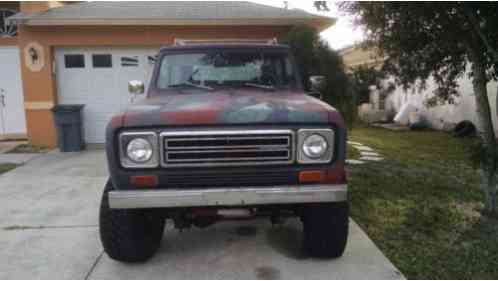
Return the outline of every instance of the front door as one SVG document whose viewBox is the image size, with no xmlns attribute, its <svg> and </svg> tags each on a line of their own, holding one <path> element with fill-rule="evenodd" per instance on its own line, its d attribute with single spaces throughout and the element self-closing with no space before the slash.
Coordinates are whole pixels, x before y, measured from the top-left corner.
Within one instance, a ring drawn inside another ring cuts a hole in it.
<svg viewBox="0 0 498 281">
<path fill-rule="evenodd" d="M 16 47 L 0 47 L 0 129 L 0 135 L 24 135 L 26 132 L 26 122 L 24 108 L 24 101 L 22 87 L 20 68 L 20 60 L 19 49 Z"/>
</svg>

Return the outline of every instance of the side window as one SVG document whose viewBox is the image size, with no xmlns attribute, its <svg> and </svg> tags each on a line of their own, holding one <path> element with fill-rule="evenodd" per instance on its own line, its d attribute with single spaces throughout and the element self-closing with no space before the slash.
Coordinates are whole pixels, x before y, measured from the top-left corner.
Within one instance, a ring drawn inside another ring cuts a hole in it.
<svg viewBox="0 0 498 281">
<path fill-rule="evenodd" d="M 84 68 L 85 66 L 85 59 L 83 54 L 67 54 L 69 55 L 64 55 L 64 60 L 66 69 L 67 68 Z"/>
<path fill-rule="evenodd" d="M 96 68 L 108 68 L 112 67 L 112 56 L 109 54 L 93 54 L 92 57 L 93 67 Z"/>
</svg>

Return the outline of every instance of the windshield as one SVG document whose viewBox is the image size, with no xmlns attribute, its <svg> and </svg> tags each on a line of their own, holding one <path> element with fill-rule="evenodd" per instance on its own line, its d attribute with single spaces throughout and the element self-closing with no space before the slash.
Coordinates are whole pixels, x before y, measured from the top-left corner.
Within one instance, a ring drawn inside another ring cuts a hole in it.
<svg viewBox="0 0 498 281">
<path fill-rule="evenodd" d="M 240 51 L 232 50 L 230 51 L 202 51 L 191 53 L 168 54 L 164 56 L 161 62 L 157 83 L 157 87 L 161 89 L 168 89 L 180 87 L 192 87 L 206 89 L 211 89 L 224 86 L 251 87 L 256 87 L 266 89 L 272 89 L 278 87 L 296 87 L 296 79 L 294 67 L 286 52 L 266 51 L 261 52 L 257 50 L 251 51 Z"/>
</svg>

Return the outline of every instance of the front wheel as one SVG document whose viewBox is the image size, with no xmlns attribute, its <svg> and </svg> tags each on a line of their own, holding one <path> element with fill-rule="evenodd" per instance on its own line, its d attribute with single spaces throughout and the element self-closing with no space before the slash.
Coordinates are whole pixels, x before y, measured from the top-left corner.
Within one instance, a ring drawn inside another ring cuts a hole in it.
<svg viewBox="0 0 498 281">
<path fill-rule="evenodd" d="M 108 192 L 113 189 L 112 184 L 109 180 L 103 194 L 100 208 L 99 223 L 100 236 L 104 250 L 112 259 L 125 262 L 141 262 L 147 260 L 156 252 L 160 245 L 164 231 L 165 221 L 163 218 L 156 216 L 145 210 L 131 210 L 109 209 Z"/>
<path fill-rule="evenodd" d="M 349 211 L 349 207 L 348 202 L 339 202 L 337 203 L 314 204 L 304 207 L 302 216 L 303 222 L 303 246 L 307 253 L 314 257 L 333 258 L 342 256 L 346 246 L 348 237 Z"/>
</svg>

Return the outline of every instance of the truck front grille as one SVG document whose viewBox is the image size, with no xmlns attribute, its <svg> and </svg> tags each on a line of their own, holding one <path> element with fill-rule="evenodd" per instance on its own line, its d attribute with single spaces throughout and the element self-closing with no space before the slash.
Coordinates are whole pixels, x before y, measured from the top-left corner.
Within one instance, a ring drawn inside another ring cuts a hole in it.
<svg viewBox="0 0 498 281">
<path fill-rule="evenodd" d="M 161 143 L 163 148 L 162 163 L 163 167 L 187 167 L 206 166 L 213 167 L 220 166 L 290 164 L 294 161 L 293 134 L 291 130 L 249 130 L 243 131 L 225 130 L 223 131 L 189 131 L 165 132 L 161 134 Z"/>
<path fill-rule="evenodd" d="M 290 185 L 298 184 L 298 171 L 290 167 L 271 167 L 254 166 L 250 167 L 238 167 L 234 168 L 228 167 L 213 168 L 193 169 L 175 169 L 169 170 L 160 176 L 160 182 L 166 183 L 163 188 L 202 188 L 225 187 L 263 186 Z"/>
</svg>

